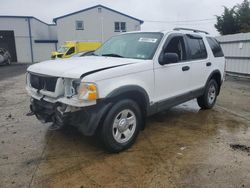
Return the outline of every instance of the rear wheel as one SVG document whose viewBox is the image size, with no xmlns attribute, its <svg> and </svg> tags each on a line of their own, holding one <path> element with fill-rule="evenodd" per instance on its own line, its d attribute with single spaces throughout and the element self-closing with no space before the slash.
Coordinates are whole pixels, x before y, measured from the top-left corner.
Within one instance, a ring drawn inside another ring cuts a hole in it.
<svg viewBox="0 0 250 188">
<path fill-rule="evenodd" d="M 205 89 L 205 91 L 203 95 L 198 98 L 197 99 L 198 105 L 203 109 L 211 109 L 215 104 L 217 98 L 218 90 L 219 87 L 217 83 L 214 79 L 211 79 L 208 83 Z"/>
<path fill-rule="evenodd" d="M 109 152 L 119 152 L 128 148 L 134 143 L 136 139 L 140 129 L 142 121 L 142 118 L 141 111 L 137 103 L 132 100 L 128 99 L 127 99 L 120 101 L 115 104 L 108 113 L 105 119 L 101 128 L 101 138 L 104 144 L 104 145 Z"/>
</svg>

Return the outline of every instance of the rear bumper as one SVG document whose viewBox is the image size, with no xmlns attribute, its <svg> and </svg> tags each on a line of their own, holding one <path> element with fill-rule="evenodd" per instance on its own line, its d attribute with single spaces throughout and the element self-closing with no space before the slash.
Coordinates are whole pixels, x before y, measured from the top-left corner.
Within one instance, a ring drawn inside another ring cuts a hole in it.
<svg viewBox="0 0 250 188">
<path fill-rule="evenodd" d="M 43 100 L 39 100 L 35 99 L 32 98 L 30 108 L 32 112 L 36 115 L 37 119 L 44 123 L 52 122 L 56 123 L 60 125 L 71 125 L 75 127 L 86 136 L 92 136 L 95 132 L 102 118 L 109 109 L 111 105 L 111 103 L 107 103 L 101 102 L 95 105 L 87 107 L 79 108 L 77 108 L 60 103 L 51 103 Z"/>
</svg>

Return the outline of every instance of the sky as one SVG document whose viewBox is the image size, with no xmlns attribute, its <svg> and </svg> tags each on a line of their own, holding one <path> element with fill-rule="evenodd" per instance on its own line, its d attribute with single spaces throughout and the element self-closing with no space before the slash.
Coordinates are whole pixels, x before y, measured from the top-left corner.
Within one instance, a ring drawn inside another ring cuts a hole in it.
<svg viewBox="0 0 250 188">
<path fill-rule="evenodd" d="M 237 4 L 242 2 L 244 0 L 0 0 L 1 4 L 0 15 L 34 16 L 48 23 L 52 23 L 53 18 L 60 16 L 86 8 L 100 4 L 137 18 L 145 21 L 142 26 L 142 30 L 169 30 L 175 27 L 185 27 L 194 28 L 207 31 L 213 35 L 219 35 L 214 26 L 216 19 L 215 15 L 221 15 L 223 11 L 223 6 L 232 7 Z"/>
</svg>

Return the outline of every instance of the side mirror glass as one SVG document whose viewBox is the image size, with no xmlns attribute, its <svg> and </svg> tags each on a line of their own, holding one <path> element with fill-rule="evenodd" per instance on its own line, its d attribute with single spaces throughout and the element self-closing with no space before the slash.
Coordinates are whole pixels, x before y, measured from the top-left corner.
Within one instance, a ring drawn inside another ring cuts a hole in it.
<svg viewBox="0 0 250 188">
<path fill-rule="evenodd" d="M 159 59 L 159 63 L 162 65 L 173 63 L 177 63 L 179 61 L 179 57 L 177 53 L 165 53 L 161 55 Z"/>
</svg>

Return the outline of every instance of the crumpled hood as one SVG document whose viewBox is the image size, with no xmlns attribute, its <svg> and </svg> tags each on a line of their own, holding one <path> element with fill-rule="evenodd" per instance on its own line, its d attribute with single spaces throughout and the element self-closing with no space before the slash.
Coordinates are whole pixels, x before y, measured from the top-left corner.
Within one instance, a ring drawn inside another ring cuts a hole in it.
<svg viewBox="0 0 250 188">
<path fill-rule="evenodd" d="M 32 65 L 28 67 L 27 71 L 30 72 L 38 74 L 53 76 L 57 77 L 74 78 L 79 78 L 83 75 L 89 72 L 95 71 L 101 69 L 106 69 L 118 66 L 135 63 L 140 61 L 140 60 L 120 58 L 108 57 L 87 56 L 85 57 L 74 58 L 66 59 L 52 60 L 46 61 Z"/>
</svg>

